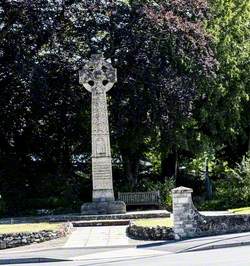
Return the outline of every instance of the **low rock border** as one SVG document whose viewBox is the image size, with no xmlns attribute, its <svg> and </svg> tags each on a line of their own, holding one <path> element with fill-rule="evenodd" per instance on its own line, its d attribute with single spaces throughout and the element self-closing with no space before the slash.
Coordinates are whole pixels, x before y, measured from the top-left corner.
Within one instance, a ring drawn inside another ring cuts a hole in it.
<svg viewBox="0 0 250 266">
<path fill-rule="evenodd" d="M 131 223 L 127 228 L 127 234 L 130 238 L 138 240 L 174 240 L 175 236 L 173 228 L 162 226 L 153 227 L 139 226 L 133 223 Z"/>
<path fill-rule="evenodd" d="M 73 227 L 72 223 L 65 223 L 60 226 L 58 230 L 52 231 L 54 230 L 44 230 L 36 232 L 24 232 L 16 233 L 0 234 L 0 249 L 4 249 L 17 247 L 22 246 L 29 245 L 33 243 L 39 243 L 59 238 L 64 237 L 68 235 L 72 232 Z"/>
</svg>

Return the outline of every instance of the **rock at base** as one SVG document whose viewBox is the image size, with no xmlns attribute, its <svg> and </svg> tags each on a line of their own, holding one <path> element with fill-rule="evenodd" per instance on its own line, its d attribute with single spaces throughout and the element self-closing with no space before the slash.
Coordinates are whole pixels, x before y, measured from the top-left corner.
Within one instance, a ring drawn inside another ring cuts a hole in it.
<svg viewBox="0 0 250 266">
<path fill-rule="evenodd" d="M 126 204 L 122 201 L 105 201 L 103 202 L 98 202 L 84 203 L 81 207 L 81 214 L 86 215 L 108 214 L 122 214 L 126 213 Z"/>
</svg>

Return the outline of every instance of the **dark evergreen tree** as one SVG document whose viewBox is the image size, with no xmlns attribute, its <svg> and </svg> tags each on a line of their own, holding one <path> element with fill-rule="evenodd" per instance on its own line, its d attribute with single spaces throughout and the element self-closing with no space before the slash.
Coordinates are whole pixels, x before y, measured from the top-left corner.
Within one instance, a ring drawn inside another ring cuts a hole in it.
<svg viewBox="0 0 250 266">
<path fill-rule="evenodd" d="M 159 139 L 162 156 L 163 175 L 167 175 L 164 166 L 170 157 L 174 157 L 173 161 L 176 165 L 176 155 L 182 144 L 183 126 L 192 114 L 192 104 L 197 94 L 197 87 L 205 83 L 213 75 L 216 64 L 211 46 L 211 39 L 204 30 L 202 22 L 208 17 L 208 8 L 205 0 L 139 1 L 53 1 L 45 0 L 23 1 L 6 1 L 0 2 L 0 122 L 0 168 L 1 191 L 8 204 L 8 208 L 13 211 L 17 208 L 27 208 L 27 201 L 22 200 L 39 196 L 43 199 L 56 197 L 59 206 L 79 198 L 78 184 L 84 173 L 88 173 L 87 168 L 79 168 L 80 157 L 86 166 L 90 153 L 90 96 L 78 85 L 78 70 L 92 53 L 102 52 L 106 57 L 111 59 L 118 72 L 118 82 L 110 94 L 111 127 L 113 154 L 122 161 L 126 179 L 130 181 L 131 185 L 135 185 L 140 168 L 140 160 L 145 159 L 145 153 L 151 149 L 153 139 Z"/>
</svg>

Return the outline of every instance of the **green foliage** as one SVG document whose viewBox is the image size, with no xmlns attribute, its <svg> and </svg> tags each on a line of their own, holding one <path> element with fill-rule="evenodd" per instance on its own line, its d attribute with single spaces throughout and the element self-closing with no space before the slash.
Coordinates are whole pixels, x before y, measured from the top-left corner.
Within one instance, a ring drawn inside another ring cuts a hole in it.
<svg viewBox="0 0 250 266">
<path fill-rule="evenodd" d="M 244 201 L 244 199 L 240 197 L 241 193 L 241 188 L 237 180 L 233 178 L 231 178 L 227 180 L 222 180 L 215 182 L 214 183 L 215 191 L 213 199 L 209 201 L 204 201 L 198 204 L 198 208 L 201 210 L 227 210 L 231 208 L 236 208 L 244 206 L 247 206 L 248 203 Z"/>
<path fill-rule="evenodd" d="M 120 191 L 136 188 L 161 191 L 163 202 L 170 206 L 169 192 L 173 186 L 173 179 L 163 182 L 152 181 L 156 178 L 163 180 L 168 176 L 178 177 L 178 166 L 186 166 L 188 172 L 195 172 L 193 179 L 202 180 L 206 160 L 208 160 L 208 169 L 214 182 L 215 191 L 214 207 L 225 207 L 233 202 L 241 204 L 240 200 L 249 201 L 249 162 L 247 158 L 236 169 L 232 169 L 250 147 L 249 76 L 249 57 L 250 51 L 249 34 L 250 2 L 243 0 L 221 0 L 209 1 L 211 13 L 206 0 L 164 0 L 84 1 L 73 0 L 69 1 L 20 1 L 8 0 L 0 3 L 0 179 L 0 189 L 5 201 L 3 209 L 16 214 L 20 211 L 47 206 L 53 208 L 76 208 L 81 200 L 90 200 L 91 185 L 89 161 L 91 152 L 90 129 L 90 96 L 78 83 L 78 70 L 92 53 L 103 52 L 118 70 L 118 82 L 109 94 L 112 153 L 119 165 L 114 170 L 115 187 L 123 186 Z M 141 161 L 150 161 L 153 167 L 147 169 L 141 165 Z M 144 176 L 151 176 L 144 185 L 139 179 Z M 201 194 L 203 189 L 198 187 Z"/>
<path fill-rule="evenodd" d="M 148 149 L 144 154 L 146 160 L 150 162 L 152 166 L 152 171 L 154 174 L 159 176 L 161 173 L 161 156 L 159 144 L 160 138 L 159 134 L 155 134 L 157 135 L 152 135 L 151 138 L 146 139 L 146 144 L 147 144 L 149 148 Z"/>
<path fill-rule="evenodd" d="M 235 208 L 243 207 L 245 206 L 249 206 L 250 202 L 250 158 L 249 154 L 244 156 L 241 163 L 236 166 L 235 169 L 228 169 L 227 173 L 228 175 L 226 179 L 220 179 L 215 182 L 214 181 L 215 193 L 213 200 L 201 203 L 199 207 L 200 209 L 219 210 L 223 209 L 224 210 Z"/>
<path fill-rule="evenodd" d="M 250 153 L 247 154 L 247 155 L 243 157 L 243 159 L 241 163 L 236 165 L 238 166 L 236 168 L 234 171 L 234 179 L 235 177 L 238 181 L 238 183 L 241 188 L 241 198 L 245 201 L 249 203 L 250 201 Z"/>
<path fill-rule="evenodd" d="M 199 129 L 202 135 L 206 136 L 217 146 L 223 147 L 218 154 L 226 160 L 233 164 L 245 154 L 248 148 L 248 141 L 250 140 L 249 115 L 249 75 L 250 71 L 249 66 L 249 56 L 250 52 L 249 31 L 250 7 L 249 1 L 229 0 L 210 1 L 212 17 L 207 22 L 207 30 L 213 36 L 216 55 L 219 65 L 214 82 L 201 87 L 200 97 L 196 104 L 196 108 L 195 116 L 198 121 Z"/>
<path fill-rule="evenodd" d="M 196 158 L 193 158 L 187 165 L 188 171 L 193 172 L 198 176 L 200 175 L 200 173 L 205 171 L 206 161 L 207 160 L 208 160 L 208 164 L 209 170 L 213 169 L 216 163 L 215 160 L 215 156 L 214 151 L 210 150 L 209 152 L 205 152 L 198 154 L 197 154 Z"/>
<path fill-rule="evenodd" d="M 224 178 L 224 177 L 232 175 L 232 169 L 229 167 L 228 162 L 220 159 L 216 158 L 216 154 L 215 150 L 211 149 L 198 154 L 197 153 L 196 157 L 188 161 L 184 164 L 187 168 L 188 171 L 192 173 L 198 177 L 204 178 L 204 174 L 206 167 L 206 161 L 207 163 L 208 169 L 208 173 L 213 179 Z"/>
<path fill-rule="evenodd" d="M 160 149 L 169 151 L 176 141 L 175 134 L 185 120 L 191 115 L 192 105 L 200 80 L 207 80 L 214 71 L 215 60 L 210 37 L 205 31 L 202 23 L 208 15 L 207 1 L 188 1 L 184 0 L 164 2 L 140 1 L 87 1 L 52 1 L 48 0 L 26 1 L 9 0 L 0 2 L 0 122 L 0 168 L 5 170 L 0 172 L 0 183 L 10 211 L 17 212 L 15 208 L 25 210 L 25 199 L 33 199 L 39 194 L 40 198 L 52 198 L 60 202 L 64 197 L 74 203 L 80 196 L 82 201 L 88 193 L 88 186 L 81 194 L 72 183 L 81 183 L 77 177 L 77 172 L 81 171 L 89 174 L 90 169 L 85 166 L 90 156 L 90 94 L 80 86 L 78 80 L 78 71 L 91 54 L 103 52 L 105 56 L 111 58 L 113 65 L 118 69 L 118 82 L 111 91 L 109 100 L 113 154 L 122 161 L 124 176 L 134 187 L 140 173 L 140 162 L 154 144 L 146 141 L 160 131 L 164 143 Z M 150 158 L 154 160 L 155 169 L 159 168 L 157 162 L 158 156 L 151 154 Z"/>
<path fill-rule="evenodd" d="M 6 211 L 6 204 L 2 198 L 0 200 L 0 216 L 1 216 L 5 215 Z"/>
<path fill-rule="evenodd" d="M 161 203 L 161 204 L 169 210 L 172 208 L 172 193 L 171 191 L 174 187 L 175 189 L 175 181 L 173 178 L 169 178 L 164 181 L 165 182 L 146 180 L 142 180 L 140 186 L 139 184 L 140 190 L 147 191 L 160 191 Z"/>
</svg>

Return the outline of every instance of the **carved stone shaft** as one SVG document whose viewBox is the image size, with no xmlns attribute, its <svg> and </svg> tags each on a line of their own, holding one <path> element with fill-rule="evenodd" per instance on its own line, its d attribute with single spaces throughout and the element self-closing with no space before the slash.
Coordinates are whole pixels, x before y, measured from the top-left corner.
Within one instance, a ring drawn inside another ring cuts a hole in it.
<svg viewBox="0 0 250 266">
<path fill-rule="evenodd" d="M 113 184 L 112 175 L 112 167 L 110 146 L 110 142 L 108 120 L 107 108 L 106 97 L 106 92 L 100 93 L 93 92 L 92 95 L 92 166 L 93 188 L 93 201 L 108 201 L 114 200 Z"/>
</svg>

